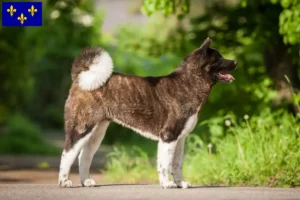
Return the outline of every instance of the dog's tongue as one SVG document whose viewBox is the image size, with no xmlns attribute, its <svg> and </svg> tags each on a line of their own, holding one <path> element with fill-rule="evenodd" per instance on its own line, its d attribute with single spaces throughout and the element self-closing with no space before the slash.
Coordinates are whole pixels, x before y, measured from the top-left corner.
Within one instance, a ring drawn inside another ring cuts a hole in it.
<svg viewBox="0 0 300 200">
<path fill-rule="evenodd" d="M 235 79 L 232 75 L 227 73 L 221 72 L 222 76 L 226 77 L 226 79 L 228 79 L 235 80 Z"/>
<path fill-rule="evenodd" d="M 224 72 L 220 72 L 222 78 L 226 80 L 227 81 L 231 82 L 236 79 L 230 74 Z"/>
</svg>

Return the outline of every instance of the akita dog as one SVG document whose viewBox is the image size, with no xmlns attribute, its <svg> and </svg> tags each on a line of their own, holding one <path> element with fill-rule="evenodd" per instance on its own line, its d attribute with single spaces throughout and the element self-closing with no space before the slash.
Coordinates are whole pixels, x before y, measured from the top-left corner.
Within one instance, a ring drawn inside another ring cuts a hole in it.
<svg viewBox="0 0 300 200">
<path fill-rule="evenodd" d="M 59 187 L 71 187 L 72 183 L 68 178 L 71 166 L 78 155 L 79 161 L 79 169 L 80 179 L 83 186 L 90 187 L 96 184 L 89 176 L 89 170 L 93 157 L 105 135 L 106 129 L 111 121 L 122 125 L 148 138 L 158 141 L 157 167 L 160 185 L 164 188 L 187 188 L 191 186 L 188 182 L 184 181 L 182 174 L 182 168 L 185 139 L 194 128 L 197 123 L 199 111 L 204 104 L 213 86 L 218 82 L 230 82 L 235 79 L 228 73 L 236 69 L 237 61 L 224 59 L 218 51 L 209 47 L 212 39 L 207 38 L 201 46 L 186 56 L 178 67 L 169 75 L 158 77 L 141 77 L 116 73 L 113 72 L 113 61 L 107 52 L 100 48 L 86 48 L 76 57 L 72 66 L 72 84 L 66 101 L 64 114 L 65 120 L 65 146 L 62 154 L 59 175 Z M 173 174 L 173 182 L 169 178 L 169 173 Z"/>
</svg>

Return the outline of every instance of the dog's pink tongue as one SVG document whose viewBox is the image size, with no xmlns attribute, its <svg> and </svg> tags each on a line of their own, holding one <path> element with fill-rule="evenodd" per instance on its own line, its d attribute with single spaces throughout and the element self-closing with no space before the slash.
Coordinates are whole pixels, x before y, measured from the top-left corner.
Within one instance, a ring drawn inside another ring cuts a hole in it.
<svg viewBox="0 0 300 200">
<path fill-rule="evenodd" d="M 228 79 L 235 80 L 233 76 L 230 74 L 223 72 L 219 72 L 225 77 L 227 78 L 225 79 Z"/>
<path fill-rule="evenodd" d="M 224 72 L 220 72 L 220 73 L 223 77 L 223 79 L 224 77 L 226 81 L 227 80 L 230 82 L 236 79 L 230 74 Z"/>
</svg>

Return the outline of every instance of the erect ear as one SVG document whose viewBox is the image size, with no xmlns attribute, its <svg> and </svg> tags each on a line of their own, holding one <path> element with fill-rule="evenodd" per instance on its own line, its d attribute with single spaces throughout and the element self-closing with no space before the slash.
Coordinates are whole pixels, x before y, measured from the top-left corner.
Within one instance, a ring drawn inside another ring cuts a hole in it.
<svg viewBox="0 0 300 200">
<path fill-rule="evenodd" d="M 202 44 L 200 47 L 200 49 L 205 50 L 207 50 L 209 47 L 212 41 L 208 36 L 207 38 Z"/>
</svg>

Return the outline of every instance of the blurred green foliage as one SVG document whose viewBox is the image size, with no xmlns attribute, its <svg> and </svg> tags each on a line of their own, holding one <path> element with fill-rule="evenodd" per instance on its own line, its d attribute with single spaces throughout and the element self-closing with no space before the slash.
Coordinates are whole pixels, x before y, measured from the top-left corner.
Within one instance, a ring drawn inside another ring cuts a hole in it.
<svg viewBox="0 0 300 200">
<path fill-rule="evenodd" d="M 86 1 L 78 0 L 72 1 L 66 0 L 64 1 L 48 0 L 43 2 L 43 27 L 0 27 L 0 57 L 1 61 L 0 66 L 1 93 L 0 100 L 0 141 L 7 141 L 6 145 L 0 148 L 2 153 L 38 153 L 47 153 L 47 150 L 43 150 L 43 145 L 36 144 L 36 147 L 29 147 L 32 141 L 27 133 L 41 137 L 41 129 L 30 130 L 34 126 L 32 120 L 40 124 L 42 128 L 50 128 L 63 129 L 63 117 L 64 103 L 66 99 L 71 82 L 70 70 L 72 62 L 74 58 L 82 48 L 91 45 L 100 45 L 101 37 L 101 26 L 103 17 L 101 12 L 97 12 L 92 1 Z M 22 126 L 18 126 L 18 122 L 22 124 L 22 119 L 14 119 L 15 113 L 25 113 L 30 119 L 23 124 L 24 133 L 23 141 L 26 146 L 20 147 L 13 145 L 14 139 L 18 144 L 20 141 L 14 134 L 21 135 Z M 10 121 L 15 120 L 16 125 Z M 18 129 L 13 128 L 17 125 Z"/>
<path fill-rule="evenodd" d="M 0 44 L 1 56 L 1 79 L 3 82 L 1 90 L 2 92 L 0 104 L 0 110 L 7 111 L 2 116 L 2 123 L 9 112 L 24 110 L 30 113 L 33 118 L 41 123 L 49 125 L 53 127 L 61 127 L 63 119 L 62 111 L 69 87 L 71 83 L 70 74 L 71 65 L 74 58 L 82 48 L 91 45 L 100 45 L 101 35 L 102 13 L 96 11 L 93 2 L 77 0 L 75 1 L 62 1 L 48 0 L 43 3 L 43 27 L 1 27 L 0 32 L 1 40 Z"/>
<path fill-rule="evenodd" d="M 289 43 L 293 45 L 296 44 L 300 44 L 300 40 L 298 36 L 300 30 L 299 26 L 300 18 L 300 11 L 299 13 L 300 5 L 300 0 L 251 0 L 231 1 L 212 1 L 206 0 L 205 2 L 211 4 L 217 4 L 223 7 L 227 2 L 231 2 L 235 3 L 238 2 L 243 7 L 256 8 L 262 5 L 274 4 L 280 4 L 282 7 L 280 14 L 276 17 L 280 19 L 278 24 L 276 25 L 280 27 L 278 30 L 283 35 L 285 43 Z M 189 12 L 190 6 L 193 2 L 192 0 L 145 0 L 143 2 L 142 11 L 149 16 L 154 15 L 152 14 L 161 11 L 166 17 L 172 14 L 176 14 L 180 16 Z M 251 13 L 246 13 L 250 16 L 252 16 Z"/>
<path fill-rule="evenodd" d="M 171 14 L 179 12 L 180 14 L 178 15 L 180 19 L 181 18 L 186 14 L 189 12 L 190 2 L 190 0 L 145 0 L 144 3 L 143 1 L 142 12 L 150 16 L 151 15 L 159 10 L 162 10 L 165 16 L 169 16 Z"/>
<path fill-rule="evenodd" d="M 300 25 L 299 27 L 300 21 L 300 1 L 298 0 L 271 0 L 272 3 L 276 3 L 280 2 L 283 8 L 284 8 L 279 17 L 280 17 L 280 30 L 279 28 L 280 33 L 284 36 L 284 39 L 285 43 L 289 43 L 293 45 L 296 44 L 300 44 L 300 38 L 296 35 L 299 35 L 300 29 Z"/>
<path fill-rule="evenodd" d="M 0 68 L 0 89 L 1 93 L 0 98 L 0 124 L 4 122 L 6 118 L 7 119 L 10 112 L 15 110 L 22 109 L 25 105 L 26 100 L 28 100 L 28 93 L 32 88 L 33 81 L 32 77 L 29 72 L 29 68 L 25 61 L 24 51 L 26 53 L 26 47 L 24 39 L 23 41 L 24 27 L 4 27 L 0 26 L 0 61 L 1 59 Z"/>
<path fill-rule="evenodd" d="M 24 155 L 30 154 L 55 155 L 59 155 L 62 151 L 53 145 L 46 142 L 44 137 L 41 132 L 40 127 L 30 121 L 23 115 L 18 112 L 10 117 L 7 123 L 7 127 L 1 132 L 0 139 L 0 154 L 26 154 Z"/>
</svg>

